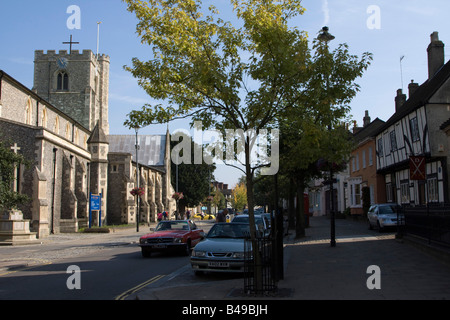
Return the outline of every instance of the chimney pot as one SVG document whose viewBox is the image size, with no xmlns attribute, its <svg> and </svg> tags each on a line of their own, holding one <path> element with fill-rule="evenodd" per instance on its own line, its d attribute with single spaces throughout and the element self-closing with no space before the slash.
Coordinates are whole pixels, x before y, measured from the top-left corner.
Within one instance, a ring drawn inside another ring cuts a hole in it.
<svg viewBox="0 0 450 320">
<path fill-rule="evenodd" d="M 397 96 L 395 98 L 395 104 L 396 112 L 398 112 L 402 106 L 406 101 L 406 96 L 407 95 L 403 94 L 402 89 L 398 89 L 397 92 Z"/>
<path fill-rule="evenodd" d="M 371 123 L 371 119 L 369 115 L 369 111 L 367 110 L 365 110 L 365 117 L 363 119 L 363 127 L 365 127 Z"/>
<path fill-rule="evenodd" d="M 443 42 L 439 40 L 438 32 L 434 31 L 430 36 L 431 40 L 427 50 L 428 54 L 428 65 L 429 79 L 433 78 L 434 76 L 440 69 L 444 64 L 445 60 L 444 51 L 444 46 Z"/>
<path fill-rule="evenodd" d="M 411 97 L 417 89 L 418 89 L 419 85 L 418 83 L 414 83 L 414 80 L 411 80 L 411 82 L 408 86 L 409 94 L 409 98 L 411 98 Z"/>
</svg>

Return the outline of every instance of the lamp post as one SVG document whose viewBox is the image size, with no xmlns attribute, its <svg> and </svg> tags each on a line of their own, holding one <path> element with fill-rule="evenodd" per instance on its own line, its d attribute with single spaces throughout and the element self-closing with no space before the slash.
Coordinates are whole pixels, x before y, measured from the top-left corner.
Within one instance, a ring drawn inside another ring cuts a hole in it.
<svg viewBox="0 0 450 320">
<path fill-rule="evenodd" d="M 135 144 L 136 152 L 136 177 L 137 187 L 138 191 L 140 187 L 140 174 L 139 170 L 138 153 L 139 148 L 138 141 L 138 135 L 139 127 L 135 127 L 136 137 L 136 146 Z M 140 210 L 140 196 L 141 195 L 137 194 L 137 201 L 136 220 L 136 232 L 139 232 L 139 228 Z"/>
<path fill-rule="evenodd" d="M 329 161 L 330 169 L 329 171 L 330 175 L 329 187 L 330 189 L 330 247 L 336 247 L 335 230 L 335 222 L 334 201 L 333 178 L 333 163 Z M 328 42 L 336 38 L 328 32 L 330 28 L 324 26 L 321 31 L 317 37 L 319 41 L 325 42 L 326 48 L 328 52 Z M 326 82 L 327 94 L 328 94 L 329 83 L 328 74 L 327 76 Z M 327 130 L 331 131 L 331 118 L 330 123 Z"/>
</svg>

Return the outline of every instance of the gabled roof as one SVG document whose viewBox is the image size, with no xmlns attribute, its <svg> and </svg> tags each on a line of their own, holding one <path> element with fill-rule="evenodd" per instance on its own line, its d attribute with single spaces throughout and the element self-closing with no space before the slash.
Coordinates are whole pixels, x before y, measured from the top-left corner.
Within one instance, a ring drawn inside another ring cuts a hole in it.
<svg viewBox="0 0 450 320">
<path fill-rule="evenodd" d="M 93 143 L 104 143 L 108 144 L 108 140 L 104 132 L 100 126 L 98 121 L 96 125 L 94 128 L 94 129 L 87 142 L 88 144 Z"/>
<path fill-rule="evenodd" d="M 143 165 L 150 166 L 164 166 L 166 143 L 166 135 L 138 135 L 138 143 L 139 147 L 138 154 L 138 162 Z M 109 147 L 109 152 L 112 153 L 116 152 L 123 153 L 128 153 L 132 155 L 133 161 L 136 161 L 136 150 L 135 146 L 136 142 L 136 135 L 108 135 Z"/>
<path fill-rule="evenodd" d="M 358 143 L 366 139 L 367 138 L 375 136 L 378 132 L 380 127 L 382 127 L 385 123 L 386 122 L 382 120 L 377 117 L 376 119 L 371 122 L 371 123 L 364 127 L 354 134 L 353 135 L 354 141 Z"/>
<path fill-rule="evenodd" d="M 450 60 L 437 72 L 433 78 L 426 80 L 423 84 L 419 86 L 416 90 L 402 106 L 400 106 L 399 110 L 392 115 L 387 121 L 384 126 L 379 130 L 382 131 L 398 121 L 410 113 L 428 103 L 431 98 L 443 85 L 450 77 Z"/>
</svg>

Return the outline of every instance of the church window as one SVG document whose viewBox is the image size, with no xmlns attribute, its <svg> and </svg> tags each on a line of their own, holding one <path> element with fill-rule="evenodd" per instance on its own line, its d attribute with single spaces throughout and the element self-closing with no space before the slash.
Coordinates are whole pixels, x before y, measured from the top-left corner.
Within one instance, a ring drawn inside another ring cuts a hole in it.
<svg viewBox="0 0 450 320">
<path fill-rule="evenodd" d="M 30 125 L 31 123 L 32 107 L 32 103 L 30 97 L 27 102 L 26 112 L 25 116 L 25 120 L 26 124 Z"/>
<path fill-rule="evenodd" d="M 47 114 L 47 110 L 44 106 L 42 113 L 42 127 L 46 128 L 47 126 L 48 118 Z"/>
<path fill-rule="evenodd" d="M 65 136 L 66 139 L 70 139 L 70 123 L 67 123 L 66 127 Z"/>
<path fill-rule="evenodd" d="M 56 116 L 55 121 L 54 129 L 53 130 L 55 134 L 59 134 L 60 127 L 60 123 L 59 116 Z"/>
<path fill-rule="evenodd" d="M 63 71 L 57 74 L 57 90 L 69 90 L 69 78 L 67 73 Z"/>
<path fill-rule="evenodd" d="M 74 143 L 77 144 L 79 144 L 79 132 L 78 127 L 75 131 Z"/>
</svg>

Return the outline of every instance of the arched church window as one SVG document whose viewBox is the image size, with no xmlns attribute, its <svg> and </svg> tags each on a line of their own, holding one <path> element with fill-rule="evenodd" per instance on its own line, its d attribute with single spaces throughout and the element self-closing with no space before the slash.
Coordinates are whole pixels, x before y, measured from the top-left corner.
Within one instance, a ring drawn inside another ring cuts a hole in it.
<svg viewBox="0 0 450 320">
<path fill-rule="evenodd" d="M 69 90 L 69 78 L 67 73 L 63 71 L 62 71 L 58 73 L 57 78 L 57 90 Z"/>
<path fill-rule="evenodd" d="M 42 111 L 42 125 L 45 129 L 47 127 L 48 119 L 47 109 L 44 107 Z"/>
<path fill-rule="evenodd" d="M 31 125 L 32 111 L 32 103 L 30 98 L 28 98 L 27 103 L 25 117 L 25 123 L 29 125 Z"/>
</svg>

